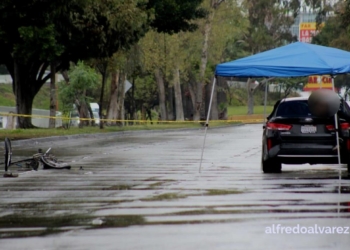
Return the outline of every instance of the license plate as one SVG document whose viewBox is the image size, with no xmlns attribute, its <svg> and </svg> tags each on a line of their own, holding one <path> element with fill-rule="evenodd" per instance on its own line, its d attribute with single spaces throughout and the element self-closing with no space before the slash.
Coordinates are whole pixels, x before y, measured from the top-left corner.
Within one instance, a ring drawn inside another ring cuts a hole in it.
<svg viewBox="0 0 350 250">
<path fill-rule="evenodd" d="M 317 127 L 315 126 L 309 125 L 305 125 L 307 126 L 301 126 L 301 133 L 316 133 L 317 131 Z"/>
</svg>

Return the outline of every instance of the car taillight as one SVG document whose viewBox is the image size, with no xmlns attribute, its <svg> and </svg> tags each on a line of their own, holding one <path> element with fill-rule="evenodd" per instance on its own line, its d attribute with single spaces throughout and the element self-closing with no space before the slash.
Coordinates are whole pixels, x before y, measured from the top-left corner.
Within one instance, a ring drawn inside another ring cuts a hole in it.
<svg viewBox="0 0 350 250">
<path fill-rule="evenodd" d="M 267 123 L 266 128 L 272 130 L 276 130 L 283 131 L 290 130 L 292 127 L 292 125 L 283 124 L 275 123 Z"/>
<path fill-rule="evenodd" d="M 329 131 L 334 131 L 335 129 L 336 128 L 332 125 L 326 125 L 326 129 Z"/>
<path fill-rule="evenodd" d="M 340 129 L 345 130 L 349 130 L 350 128 L 350 123 L 342 123 L 339 125 Z M 326 125 L 326 129 L 330 131 L 334 131 L 335 129 L 334 125 Z"/>
<path fill-rule="evenodd" d="M 341 123 L 340 126 L 342 130 L 349 130 L 350 128 L 350 124 L 348 123 Z"/>
</svg>

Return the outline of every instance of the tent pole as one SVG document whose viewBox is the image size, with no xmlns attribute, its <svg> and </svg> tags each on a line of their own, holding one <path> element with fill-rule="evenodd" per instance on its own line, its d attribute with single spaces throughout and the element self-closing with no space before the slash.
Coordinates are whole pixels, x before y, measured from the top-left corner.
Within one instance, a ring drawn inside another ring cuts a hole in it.
<svg viewBox="0 0 350 250">
<path fill-rule="evenodd" d="M 264 105 L 264 121 L 262 122 L 265 122 L 266 116 L 266 112 L 267 98 L 268 84 L 268 79 L 265 84 L 265 90 Z"/>
<path fill-rule="evenodd" d="M 211 111 L 212 101 L 215 87 L 216 83 L 216 76 L 215 76 L 213 81 L 210 100 L 208 111 L 205 127 L 205 131 L 204 140 L 203 142 L 201 156 L 199 169 L 199 173 L 201 173 L 201 169 L 203 157 L 204 150 L 206 139 L 207 131 L 208 125 L 209 127 L 209 122 Z"/>
<path fill-rule="evenodd" d="M 337 145 L 338 164 L 341 164 L 340 149 L 339 136 L 339 132 L 338 127 L 339 129 L 338 118 L 338 111 L 337 111 L 334 116 L 335 122 L 336 135 Z M 335 91 L 334 76 L 332 76 L 332 87 L 333 91 Z"/>
<path fill-rule="evenodd" d="M 341 162 L 340 151 L 339 132 L 338 115 L 338 110 L 335 114 L 334 118 L 335 120 L 336 135 L 337 145 L 338 163 L 340 166 Z M 340 197 L 341 193 L 341 177 L 342 179 L 341 172 L 341 167 L 339 166 L 338 173 L 339 177 L 338 188 L 338 194 Z M 333 75 L 331 76 L 332 80 L 332 88 L 334 92 L 335 90 L 334 77 Z M 340 204 L 338 201 L 338 214 L 339 216 L 340 208 Z"/>
</svg>

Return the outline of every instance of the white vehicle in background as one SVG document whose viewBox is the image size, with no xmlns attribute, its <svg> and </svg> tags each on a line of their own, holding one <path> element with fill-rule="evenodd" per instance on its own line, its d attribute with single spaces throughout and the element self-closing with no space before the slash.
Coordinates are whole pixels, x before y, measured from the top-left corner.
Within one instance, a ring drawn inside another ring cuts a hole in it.
<svg viewBox="0 0 350 250">
<path fill-rule="evenodd" d="M 98 111 L 93 111 L 94 121 L 95 121 L 95 125 L 99 125 L 100 123 L 100 119 Z"/>
<path fill-rule="evenodd" d="M 71 126 L 79 126 L 80 122 L 79 115 L 79 113 L 75 105 L 73 103 L 73 110 L 71 113 Z M 99 109 L 99 105 L 96 103 L 90 103 L 90 105 L 93 115 L 95 123 L 95 125 L 99 125 L 100 123 Z M 90 114 L 89 115 L 90 117 Z"/>
<path fill-rule="evenodd" d="M 92 110 L 92 112 L 97 112 L 98 114 L 99 110 L 99 106 L 98 103 L 90 103 L 90 106 Z"/>
</svg>

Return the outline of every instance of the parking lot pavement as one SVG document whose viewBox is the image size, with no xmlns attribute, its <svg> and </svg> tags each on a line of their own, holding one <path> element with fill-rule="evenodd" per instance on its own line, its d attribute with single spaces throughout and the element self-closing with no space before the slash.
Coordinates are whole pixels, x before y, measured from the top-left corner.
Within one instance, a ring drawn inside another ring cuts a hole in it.
<svg viewBox="0 0 350 250">
<path fill-rule="evenodd" d="M 281 174 L 262 174 L 260 167 L 262 126 L 256 124 L 218 129 L 209 129 L 201 173 L 198 172 L 203 138 L 203 130 L 133 133 L 118 135 L 55 141 L 13 147 L 14 158 L 19 159 L 35 153 L 37 147 L 45 148 L 52 147 L 52 152 L 61 160 L 72 163 L 72 170 L 58 170 L 19 171 L 19 178 L 3 178 L 0 184 L 0 225 L 1 249 L 197 249 L 348 249 L 350 244 L 350 184 L 345 166 L 331 165 L 283 165 Z M 339 181 L 339 172 L 343 177 Z"/>
</svg>

